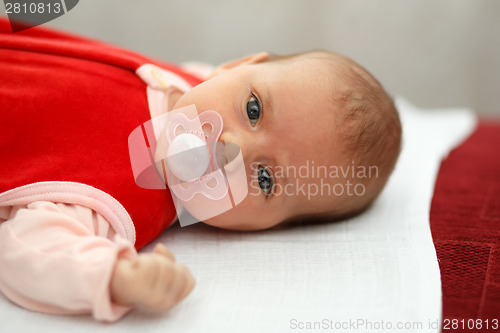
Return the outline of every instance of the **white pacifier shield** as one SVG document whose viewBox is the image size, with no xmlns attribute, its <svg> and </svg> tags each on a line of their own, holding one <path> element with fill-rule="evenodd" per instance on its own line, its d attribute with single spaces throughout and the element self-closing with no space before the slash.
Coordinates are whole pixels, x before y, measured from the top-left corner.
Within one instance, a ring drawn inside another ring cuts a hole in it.
<svg viewBox="0 0 500 333">
<path fill-rule="evenodd" d="M 168 165 L 173 174 L 178 178 L 186 182 L 196 180 L 202 176 L 210 165 L 210 154 L 206 142 L 196 135 L 188 133 L 182 133 L 174 138 L 170 144 L 167 154 Z"/>
</svg>

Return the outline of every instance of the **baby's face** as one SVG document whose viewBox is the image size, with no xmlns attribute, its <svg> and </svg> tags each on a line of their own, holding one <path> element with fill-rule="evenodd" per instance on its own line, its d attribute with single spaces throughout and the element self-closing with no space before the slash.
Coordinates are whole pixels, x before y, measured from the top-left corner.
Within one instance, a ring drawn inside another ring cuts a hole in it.
<svg viewBox="0 0 500 333">
<path fill-rule="evenodd" d="M 310 193 L 312 184 L 319 186 L 326 181 L 333 181 L 311 177 L 304 177 L 304 168 L 321 165 L 327 166 L 340 164 L 340 144 L 337 140 L 335 130 L 336 113 L 333 104 L 336 83 L 326 75 L 322 62 L 316 59 L 307 59 L 295 62 L 261 62 L 254 64 L 242 64 L 223 72 L 195 87 L 180 98 L 173 108 L 175 109 L 195 103 L 198 113 L 208 110 L 215 110 L 222 116 L 224 124 L 220 140 L 237 144 L 241 150 L 246 169 L 248 184 L 248 196 L 234 208 L 203 222 L 211 225 L 227 229 L 242 230 L 253 230 L 270 228 L 291 217 L 303 214 L 322 212 L 330 209 L 335 203 L 335 196 Z M 196 193 L 196 200 L 209 200 Z"/>
</svg>

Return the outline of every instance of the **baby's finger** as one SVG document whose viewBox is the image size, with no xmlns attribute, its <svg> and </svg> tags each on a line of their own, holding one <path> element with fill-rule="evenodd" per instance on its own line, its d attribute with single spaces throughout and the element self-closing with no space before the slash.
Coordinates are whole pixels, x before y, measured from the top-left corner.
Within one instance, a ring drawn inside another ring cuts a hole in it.
<svg viewBox="0 0 500 333">
<path fill-rule="evenodd" d="M 187 296 L 193 289 L 195 285 L 195 280 L 193 276 L 187 267 L 184 266 L 185 270 L 185 275 L 184 286 L 178 296 L 177 301 L 178 302 L 179 302 Z"/>
<path fill-rule="evenodd" d="M 194 280 L 186 266 L 175 264 L 169 267 L 172 269 L 163 271 L 165 284 L 163 285 L 164 291 L 162 301 L 155 306 L 156 309 L 160 311 L 165 311 L 170 309 L 182 300 L 192 289 L 194 285 Z"/>
<path fill-rule="evenodd" d="M 195 281 L 191 273 L 187 267 L 183 265 L 177 265 L 176 274 L 176 290 L 177 292 L 173 294 L 174 303 L 177 304 L 182 300 L 191 292 L 195 285 Z"/>
<path fill-rule="evenodd" d="M 154 249 L 154 253 L 159 254 L 175 262 L 175 257 L 173 253 L 167 247 L 161 243 L 157 243 Z"/>
</svg>

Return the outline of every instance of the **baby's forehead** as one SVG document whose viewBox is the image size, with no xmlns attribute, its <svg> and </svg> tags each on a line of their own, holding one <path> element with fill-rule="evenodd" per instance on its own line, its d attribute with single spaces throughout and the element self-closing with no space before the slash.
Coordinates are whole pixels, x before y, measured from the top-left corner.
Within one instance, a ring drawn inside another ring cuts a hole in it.
<svg viewBox="0 0 500 333">
<path fill-rule="evenodd" d="M 331 135 L 336 121 L 335 119 L 340 111 L 338 103 L 336 103 L 336 91 L 338 88 L 338 82 L 326 71 L 320 66 L 322 62 L 315 59 L 310 60 L 294 64 L 287 70 L 282 70 L 278 73 L 281 77 L 272 82 L 269 92 L 269 98 L 272 102 L 271 108 L 277 114 L 274 120 L 280 122 L 296 134 L 298 138 L 311 137 L 319 137 L 324 138 Z"/>
<path fill-rule="evenodd" d="M 282 80 L 276 83 L 282 88 L 285 88 L 290 94 L 298 92 L 293 90 L 293 82 L 298 82 L 302 84 L 295 86 L 308 96 L 301 95 L 296 97 L 301 98 L 315 96 L 321 103 L 325 104 L 333 102 L 347 89 L 353 88 L 354 84 L 350 79 L 348 73 L 352 71 L 350 63 L 342 58 L 334 56 L 315 55 L 305 55 L 283 61 L 271 62 L 271 66 L 274 66 Z"/>
<path fill-rule="evenodd" d="M 343 71 L 348 70 L 352 67 L 353 63 L 350 59 L 340 55 L 334 53 L 328 52 L 313 52 L 298 56 L 293 60 L 297 63 L 300 63 L 313 69 L 321 71 L 321 75 L 330 75 L 341 74 Z"/>
</svg>

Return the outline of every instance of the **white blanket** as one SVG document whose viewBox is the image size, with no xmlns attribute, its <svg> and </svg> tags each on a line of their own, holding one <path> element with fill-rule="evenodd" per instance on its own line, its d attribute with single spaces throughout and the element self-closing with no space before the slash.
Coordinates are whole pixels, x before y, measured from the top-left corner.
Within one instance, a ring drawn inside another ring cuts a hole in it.
<svg viewBox="0 0 500 333">
<path fill-rule="evenodd" d="M 441 160 L 454 147 L 464 140 L 475 126 L 475 117 L 470 111 L 461 109 L 433 110 L 420 110 L 399 98 L 398 105 L 403 123 L 404 139 L 402 154 L 395 171 L 382 195 L 368 211 L 353 219 L 335 223 L 253 233 L 222 231 L 198 224 L 183 228 L 176 226 L 167 230 L 160 238 L 176 255 L 178 260 L 190 267 L 197 281 L 196 289 L 178 306 L 166 314 L 155 314 L 135 310 L 117 323 L 110 325 L 95 322 L 88 316 L 54 316 L 30 312 L 17 307 L 0 295 L 0 332 L 33 332 L 41 330 L 49 332 L 155 332 L 271 332 L 318 331 L 353 332 L 358 331 L 437 332 L 441 314 L 441 286 L 439 269 L 429 227 L 429 213 L 435 179 Z"/>
</svg>

